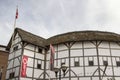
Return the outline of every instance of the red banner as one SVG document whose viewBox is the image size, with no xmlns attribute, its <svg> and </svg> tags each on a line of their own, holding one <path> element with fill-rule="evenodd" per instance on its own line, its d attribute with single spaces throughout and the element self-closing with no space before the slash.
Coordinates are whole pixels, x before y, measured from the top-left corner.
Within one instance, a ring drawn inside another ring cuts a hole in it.
<svg viewBox="0 0 120 80">
<path fill-rule="evenodd" d="M 28 56 L 23 55 L 22 62 L 21 75 L 21 77 L 26 77 L 26 72 L 28 59 Z"/>
</svg>

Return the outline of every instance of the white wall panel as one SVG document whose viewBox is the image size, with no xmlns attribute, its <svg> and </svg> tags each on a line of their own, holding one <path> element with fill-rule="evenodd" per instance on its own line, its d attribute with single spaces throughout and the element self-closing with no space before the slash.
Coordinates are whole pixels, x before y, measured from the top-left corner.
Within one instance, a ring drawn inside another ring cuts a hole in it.
<svg viewBox="0 0 120 80">
<path fill-rule="evenodd" d="M 109 49 L 98 49 L 99 53 L 99 55 L 106 55 L 110 56 L 110 52 Z"/>
<path fill-rule="evenodd" d="M 30 44 L 28 44 L 28 45 L 24 47 L 27 49 L 29 49 L 34 51 L 35 46 Z"/>
<path fill-rule="evenodd" d="M 28 77 L 32 77 L 33 69 L 32 68 L 28 68 L 27 66 L 26 74 Z"/>
<path fill-rule="evenodd" d="M 116 77 L 115 80 L 120 80 L 120 77 Z"/>
<path fill-rule="evenodd" d="M 44 55 L 39 53 L 35 53 L 35 58 L 41 59 L 44 60 Z"/>
<path fill-rule="evenodd" d="M 32 58 L 28 58 L 28 61 L 27 66 L 33 67 L 33 59 Z"/>
<path fill-rule="evenodd" d="M 43 70 L 38 69 L 34 69 L 34 77 L 37 78 L 40 76 L 43 71 Z"/>
<path fill-rule="evenodd" d="M 90 56 L 95 55 L 96 55 L 96 49 L 84 49 L 84 54 L 85 56 L 92 55 Z"/>
<path fill-rule="evenodd" d="M 114 75 L 113 74 L 112 69 L 112 67 L 107 67 L 106 72 L 105 73 L 110 76 Z M 104 68 L 103 71 L 105 68 L 104 66 Z"/>
<path fill-rule="evenodd" d="M 120 50 L 115 50 L 111 49 L 112 56 L 120 56 Z"/>
<path fill-rule="evenodd" d="M 48 60 L 46 63 L 46 69 L 49 69 L 50 64 Z"/>
<path fill-rule="evenodd" d="M 59 44 L 61 45 L 58 45 L 58 51 L 61 50 L 69 49 L 63 44 Z"/>
<path fill-rule="evenodd" d="M 115 58 L 112 58 L 113 66 L 116 66 L 116 62 Z"/>
<path fill-rule="evenodd" d="M 54 65 L 55 67 L 58 66 L 61 66 L 61 61 L 59 60 L 57 60 L 57 65 L 56 65 L 56 61 Z"/>
<path fill-rule="evenodd" d="M 45 72 L 47 72 L 49 76 L 50 74 L 50 78 L 55 78 L 55 72 L 53 71 L 48 70 Z M 48 77 L 47 76 L 47 78 L 48 78 Z"/>
<path fill-rule="evenodd" d="M 98 67 L 92 66 L 88 67 L 85 67 L 85 70 L 86 76 L 92 76 L 94 72 L 95 72 Z"/>
<path fill-rule="evenodd" d="M 60 80 L 69 80 L 69 78 L 63 78 Z M 72 78 L 72 80 L 73 80 L 73 79 Z"/>
<path fill-rule="evenodd" d="M 103 58 L 101 57 L 99 57 L 99 64 L 102 65 L 103 65 Z M 97 63 L 97 65 L 98 65 L 98 64 Z"/>
<path fill-rule="evenodd" d="M 93 77 L 92 80 L 99 80 L 99 77 Z M 107 79 L 106 78 L 106 80 L 107 80 Z"/>
<path fill-rule="evenodd" d="M 74 62 L 75 62 L 73 57 L 72 59 L 71 57 L 71 66 L 74 66 Z"/>
<path fill-rule="evenodd" d="M 15 44 L 21 41 L 21 39 L 20 38 L 16 38 L 14 41 L 14 45 Z"/>
<path fill-rule="evenodd" d="M 14 55 L 14 53 L 10 53 L 9 55 L 9 59 L 8 60 L 12 59 Z"/>
<path fill-rule="evenodd" d="M 47 54 L 46 56 L 46 60 L 50 60 L 50 54 Z"/>
<path fill-rule="evenodd" d="M 20 60 L 19 62 L 18 58 L 15 58 L 14 63 L 14 67 L 18 66 L 19 64 L 20 66 Z"/>
<path fill-rule="evenodd" d="M 83 53 L 81 49 L 79 50 L 71 50 L 71 54 L 72 58 L 74 56 L 83 56 Z"/>
<path fill-rule="evenodd" d="M 84 71 L 83 67 L 72 67 L 71 70 L 76 73 L 71 76 L 75 76 L 75 74 L 78 76 L 83 76 L 84 74 L 84 73 L 83 69 Z M 71 73 L 72 73 L 72 72 L 71 71 Z"/>
<path fill-rule="evenodd" d="M 98 65 L 97 57 L 94 57 L 94 65 Z"/>
<path fill-rule="evenodd" d="M 68 66 L 69 64 L 69 58 L 66 58 L 66 62 L 65 65 Z"/>
<path fill-rule="evenodd" d="M 9 70 L 7 70 L 6 75 L 6 79 L 9 79 Z"/>
<path fill-rule="evenodd" d="M 91 42 L 84 42 L 84 48 L 92 48 L 96 46 Z"/>
<path fill-rule="evenodd" d="M 116 76 L 120 76 L 120 67 L 114 67 L 114 73 Z"/>
<path fill-rule="evenodd" d="M 80 78 L 79 80 L 90 80 L 90 78 L 88 77 L 84 78 Z M 99 78 L 95 79 L 93 80 L 99 80 L 97 79 Z"/>
<path fill-rule="evenodd" d="M 11 69 L 10 68 L 9 73 L 12 73 L 14 71 Z"/>
<path fill-rule="evenodd" d="M 81 56 L 80 61 L 80 66 L 83 66 L 83 58 Z"/>
<path fill-rule="evenodd" d="M 37 68 L 37 59 L 35 59 L 34 67 Z"/>
<path fill-rule="evenodd" d="M 22 49 L 20 49 L 15 52 L 15 57 L 20 56 L 22 52 Z"/>
<path fill-rule="evenodd" d="M 8 69 L 13 67 L 13 60 L 11 60 L 8 65 Z"/>
<path fill-rule="evenodd" d="M 17 67 L 15 71 L 15 76 L 19 76 L 19 67 Z"/>
<path fill-rule="evenodd" d="M 101 42 L 102 43 L 98 46 L 104 48 L 109 48 L 109 43 L 107 42 L 103 42 L 105 41 Z"/>
<path fill-rule="evenodd" d="M 34 52 L 27 50 L 24 49 L 24 51 L 23 55 L 30 56 L 30 57 L 34 57 Z"/>
<path fill-rule="evenodd" d="M 118 43 L 114 42 L 110 42 L 110 47 L 112 48 L 116 48 L 120 49 L 120 45 Z"/>
<path fill-rule="evenodd" d="M 82 48 L 82 43 L 81 42 L 77 42 L 70 48 Z"/>
<path fill-rule="evenodd" d="M 60 51 L 62 52 L 58 52 L 58 58 L 61 58 L 68 57 L 68 51 Z"/>
<path fill-rule="evenodd" d="M 20 78 L 20 80 L 31 80 L 33 79 L 27 78 Z"/>
<path fill-rule="evenodd" d="M 16 32 L 15 38 L 18 38 L 19 36 L 18 32 L 17 34 Z"/>
<path fill-rule="evenodd" d="M 22 48 L 21 44 L 19 42 L 18 47 L 19 49 Z"/>
<path fill-rule="evenodd" d="M 41 66 L 42 69 L 44 69 L 44 61 L 42 61 Z"/>
<path fill-rule="evenodd" d="M 88 57 L 85 57 L 85 66 L 88 66 Z"/>
<path fill-rule="evenodd" d="M 111 65 L 111 57 L 108 57 L 108 65 Z"/>
</svg>

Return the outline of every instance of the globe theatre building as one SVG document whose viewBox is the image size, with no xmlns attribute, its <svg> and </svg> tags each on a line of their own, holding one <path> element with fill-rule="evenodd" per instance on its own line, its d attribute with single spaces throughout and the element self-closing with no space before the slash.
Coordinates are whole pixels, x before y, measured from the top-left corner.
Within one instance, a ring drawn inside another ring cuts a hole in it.
<svg viewBox="0 0 120 80">
<path fill-rule="evenodd" d="M 10 52 L 8 62 L 7 72 L 6 76 L 6 80 L 12 79 L 13 80 L 120 80 L 120 35 L 115 33 L 98 31 L 79 31 L 66 33 L 54 36 L 47 39 L 40 37 L 28 32 L 18 28 L 16 28 L 14 33 L 13 40 L 11 39 L 8 45 L 8 49 L 10 49 Z M 49 46 L 51 43 L 54 48 L 54 68 L 51 72 L 50 67 L 50 56 L 51 52 Z M 67 67 L 65 74 L 61 71 L 63 65 L 66 65 Z M 56 69 L 59 70 L 57 74 L 55 73 Z M 24 59 L 26 60 L 25 63 L 27 64 L 24 64 Z"/>
</svg>

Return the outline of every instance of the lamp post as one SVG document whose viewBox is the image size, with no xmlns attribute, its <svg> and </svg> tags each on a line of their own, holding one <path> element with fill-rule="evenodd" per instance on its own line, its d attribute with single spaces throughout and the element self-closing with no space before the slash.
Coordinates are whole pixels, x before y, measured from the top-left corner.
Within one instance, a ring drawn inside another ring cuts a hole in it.
<svg viewBox="0 0 120 80">
<path fill-rule="evenodd" d="M 63 72 L 63 76 L 65 76 L 65 73 L 68 67 L 64 64 L 65 65 L 63 65 L 59 68 L 60 67 L 55 67 L 54 70 L 56 78 L 57 78 L 57 75 L 59 71 L 59 80 L 61 80 L 61 75 L 62 77 L 61 72 L 62 70 Z"/>
<path fill-rule="evenodd" d="M 2 80 L 2 77 L 3 65 L 0 70 L 0 80 Z"/>
</svg>

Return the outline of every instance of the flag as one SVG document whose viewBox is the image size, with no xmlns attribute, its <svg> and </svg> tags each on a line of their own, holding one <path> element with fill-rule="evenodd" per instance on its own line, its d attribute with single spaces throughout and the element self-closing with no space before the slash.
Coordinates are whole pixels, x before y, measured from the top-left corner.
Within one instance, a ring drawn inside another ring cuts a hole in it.
<svg viewBox="0 0 120 80">
<path fill-rule="evenodd" d="M 18 19 L 18 7 L 16 10 L 16 14 L 15 18 Z"/>
<path fill-rule="evenodd" d="M 22 59 L 22 64 L 21 73 L 21 77 L 26 77 L 27 64 L 28 60 L 28 56 L 26 56 L 24 55 Z"/>
<path fill-rule="evenodd" d="M 54 68 L 54 56 L 55 50 L 53 46 L 52 45 L 51 43 L 50 45 L 50 53 L 51 51 L 50 56 L 50 70 L 53 70 Z"/>
</svg>

